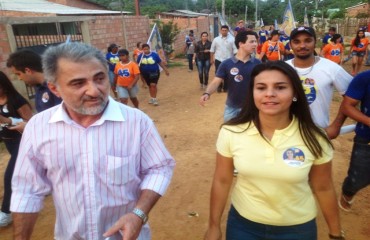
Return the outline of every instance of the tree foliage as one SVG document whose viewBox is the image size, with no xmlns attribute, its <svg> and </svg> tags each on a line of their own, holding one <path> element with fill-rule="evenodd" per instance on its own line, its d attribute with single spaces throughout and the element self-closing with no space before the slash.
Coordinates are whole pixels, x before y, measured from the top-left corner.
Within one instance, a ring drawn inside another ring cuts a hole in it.
<svg viewBox="0 0 370 240">
<path fill-rule="evenodd" d="M 221 12 L 221 4 L 222 0 L 199 0 L 195 1 L 189 0 L 140 0 L 141 14 L 154 18 L 155 13 L 176 10 L 181 10 L 188 9 L 196 12 L 200 12 L 205 9 L 211 10 L 211 12 Z M 327 9 L 339 9 L 339 13 L 333 15 L 335 16 L 344 17 L 345 8 L 364 2 L 369 2 L 365 0 L 291 0 L 292 6 L 296 21 L 303 22 L 304 10 L 307 6 L 307 13 L 309 18 L 313 16 L 322 17 L 328 17 Z M 267 1 L 258 0 L 258 8 L 257 19 L 262 18 L 265 24 L 273 24 L 275 19 L 279 22 L 282 22 L 283 15 L 288 2 L 288 0 L 265 0 Z M 255 20 L 256 0 L 225 0 L 225 14 L 230 18 L 239 18 L 244 19 L 246 7 L 247 5 L 247 18 L 250 20 Z M 98 3 L 111 9 L 112 2 L 121 2 L 122 9 L 115 8 L 115 10 L 135 11 L 134 4 L 135 0 L 89 0 L 89 1 Z"/>
</svg>

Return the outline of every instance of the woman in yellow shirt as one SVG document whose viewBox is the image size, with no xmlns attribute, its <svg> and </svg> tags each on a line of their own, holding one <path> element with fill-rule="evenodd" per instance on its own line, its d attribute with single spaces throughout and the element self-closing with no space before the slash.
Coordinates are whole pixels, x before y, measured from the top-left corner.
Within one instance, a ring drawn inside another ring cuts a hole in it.
<svg viewBox="0 0 370 240">
<path fill-rule="evenodd" d="M 316 213 L 314 193 L 328 225 L 330 239 L 344 239 L 341 232 L 336 195 L 332 182 L 331 167 L 331 160 L 333 153 L 332 145 L 323 130 L 316 127 L 311 117 L 306 97 L 299 77 L 294 69 L 284 62 L 278 61 L 258 65 L 252 70 L 246 104 L 237 117 L 223 124 L 217 142 L 217 150 L 216 167 L 211 192 L 209 225 L 204 240 L 222 240 L 221 219 L 233 181 L 233 173 L 234 167 L 239 173 L 231 197 L 231 207 L 229 213 L 226 232 L 226 240 L 260 240 L 264 239 L 275 240 L 317 240 Z M 294 158 L 289 157 L 293 152 Z"/>
</svg>

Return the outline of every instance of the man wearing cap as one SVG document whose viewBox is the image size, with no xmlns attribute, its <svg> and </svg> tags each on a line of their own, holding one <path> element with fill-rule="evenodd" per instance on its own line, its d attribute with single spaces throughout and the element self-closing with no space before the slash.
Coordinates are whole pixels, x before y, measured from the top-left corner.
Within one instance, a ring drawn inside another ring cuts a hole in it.
<svg viewBox="0 0 370 240">
<path fill-rule="evenodd" d="M 113 43 L 111 44 L 110 44 L 107 50 L 107 52 L 106 57 L 109 68 L 109 73 L 108 71 L 109 79 L 112 91 L 115 97 L 116 99 L 117 97 L 117 92 L 115 91 L 114 80 L 114 72 L 116 63 L 120 62 L 119 61 L 118 50 L 119 46 L 117 44 Z"/>
<path fill-rule="evenodd" d="M 294 67 L 299 75 L 303 84 L 308 102 L 310 104 L 311 114 L 316 125 L 325 129 L 329 137 L 333 139 L 338 136 L 340 128 L 345 120 L 345 116 L 339 111 L 334 121 L 329 126 L 329 112 L 333 94 L 333 86 L 343 96 L 352 78 L 341 66 L 329 60 L 315 55 L 316 34 L 313 28 L 309 27 L 298 27 L 291 32 L 290 37 L 290 45 L 295 55 L 294 59 L 288 60 L 287 63 Z"/>
</svg>

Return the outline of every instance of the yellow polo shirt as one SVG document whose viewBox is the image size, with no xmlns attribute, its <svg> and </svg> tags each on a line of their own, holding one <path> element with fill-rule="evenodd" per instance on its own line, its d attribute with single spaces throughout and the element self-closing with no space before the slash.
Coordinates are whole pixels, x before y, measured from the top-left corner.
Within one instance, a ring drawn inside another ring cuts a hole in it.
<svg viewBox="0 0 370 240">
<path fill-rule="evenodd" d="M 248 130 L 244 131 L 247 127 L 248 123 L 235 126 L 223 126 L 220 131 L 217 143 L 217 150 L 222 156 L 233 158 L 234 166 L 239 172 L 235 186 L 232 193 L 231 199 L 232 203 L 238 212 L 245 218 L 258 223 L 279 226 L 287 226 L 304 223 L 311 220 L 316 217 L 317 211 L 313 194 L 309 185 L 309 173 L 312 165 L 318 165 L 331 161 L 333 154 L 333 148 L 320 137 L 319 141 L 323 149 L 323 156 L 316 160 L 304 143 L 300 135 L 298 127 L 298 121 L 294 118 L 287 128 L 280 130 L 276 130 L 271 141 L 264 140 L 260 135 L 253 123 Z"/>
</svg>

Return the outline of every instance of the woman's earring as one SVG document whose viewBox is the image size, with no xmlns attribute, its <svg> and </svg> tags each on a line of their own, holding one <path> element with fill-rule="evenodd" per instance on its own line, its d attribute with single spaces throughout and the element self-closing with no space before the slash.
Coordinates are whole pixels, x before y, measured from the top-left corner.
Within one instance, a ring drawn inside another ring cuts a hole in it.
<svg viewBox="0 0 370 240">
<path fill-rule="evenodd" d="M 293 97 L 292 101 L 295 102 L 297 102 L 297 98 L 295 97 Z"/>
</svg>

